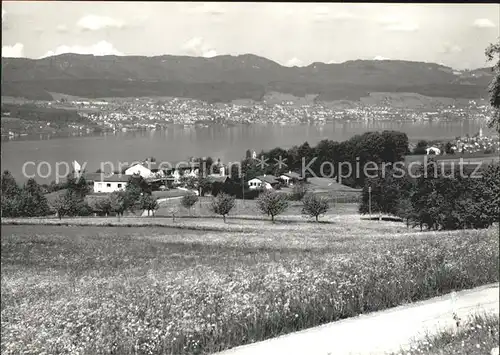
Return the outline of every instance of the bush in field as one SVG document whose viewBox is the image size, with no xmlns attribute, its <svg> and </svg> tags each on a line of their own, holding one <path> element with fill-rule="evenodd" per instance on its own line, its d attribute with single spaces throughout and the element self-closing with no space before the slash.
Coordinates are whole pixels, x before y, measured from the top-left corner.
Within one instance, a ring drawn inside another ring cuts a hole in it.
<svg viewBox="0 0 500 355">
<path fill-rule="evenodd" d="M 271 217 L 271 219 L 274 223 L 274 217 L 284 212 L 288 208 L 289 204 L 288 198 L 284 193 L 280 193 L 273 190 L 267 190 L 261 193 L 257 199 L 257 206 L 260 211 L 265 214 Z"/>
<path fill-rule="evenodd" d="M 327 198 L 316 195 L 312 193 L 307 193 L 302 200 L 303 204 L 302 213 L 311 217 L 315 217 L 316 221 L 318 221 L 318 217 L 324 214 L 328 211 L 330 207 Z"/>
<path fill-rule="evenodd" d="M 235 198 L 232 196 L 228 195 L 224 193 L 220 193 L 217 195 L 218 196 L 213 198 L 210 208 L 215 213 L 222 216 L 224 220 L 225 223 L 226 221 L 226 215 L 234 208 L 235 204 Z"/>
<path fill-rule="evenodd" d="M 292 192 L 289 197 L 290 200 L 294 201 L 298 201 L 302 200 L 309 190 L 307 184 L 304 182 L 297 182 L 293 187 Z"/>
<path fill-rule="evenodd" d="M 197 195 L 192 193 L 191 193 L 182 197 L 181 202 L 182 206 L 187 209 L 191 214 L 191 210 L 192 206 L 194 206 L 199 199 Z"/>
</svg>

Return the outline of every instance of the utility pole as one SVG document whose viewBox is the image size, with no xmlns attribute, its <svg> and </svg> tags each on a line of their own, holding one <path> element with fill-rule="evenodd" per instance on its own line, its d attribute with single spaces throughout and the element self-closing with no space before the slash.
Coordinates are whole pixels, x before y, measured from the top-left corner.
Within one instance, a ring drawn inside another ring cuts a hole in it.
<svg viewBox="0 0 500 355">
<path fill-rule="evenodd" d="M 371 210 L 372 212 L 371 205 L 371 186 L 368 187 L 369 199 L 369 211 L 370 221 L 371 219 L 371 214 L 372 216 Z"/>
<path fill-rule="evenodd" d="M 244 177 L 245 176 L 242 172 L 242 204 L 243 206 L 245 201 L 244 198 L 244 190 L 245 192 Z"/>
</svg>

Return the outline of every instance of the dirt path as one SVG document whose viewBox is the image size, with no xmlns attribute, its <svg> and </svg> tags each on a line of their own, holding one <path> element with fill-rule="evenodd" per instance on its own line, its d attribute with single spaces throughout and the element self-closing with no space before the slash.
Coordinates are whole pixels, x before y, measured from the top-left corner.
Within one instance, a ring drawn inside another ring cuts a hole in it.
<svg viewBox="0 0 500 355">
<path fill-rule="evenodd" d="M 434 333 L 443 328 L 455 327 L 454 313 L 463 320 L 476 313 L 483 314 L 499 314 L 499 285 L 496 283 L 469 290 L 462 291 L 424 301 L 331 323 L 264 341 L 231 349 L 217 354 L 225 355 L 348 355 L 385 354 L 398 351 L 404 346 L 428 333 Z"/>
</svg>

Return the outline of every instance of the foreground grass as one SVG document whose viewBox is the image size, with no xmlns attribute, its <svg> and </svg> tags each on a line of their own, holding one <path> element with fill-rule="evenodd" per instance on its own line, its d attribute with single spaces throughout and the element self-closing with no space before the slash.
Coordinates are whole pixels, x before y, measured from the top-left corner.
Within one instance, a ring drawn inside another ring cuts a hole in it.
<svg viewBox="0 0 500 355">
<path fill-rule="evenodd" d="M 492 350 L 499 347 L 499 319 L 498 315 L 494 316 L 488 315 L 476 315 L 455 329 L 445 331 L 433 336 L 429 336 L 424 340 L 413 344 L 410 349 L 402 351 L 397 354 L 406 355 L 460 355 L 483 354 L 487 355 L 494 354 L 498 354 L 498 350 Z"/>
<path fill-rule="evenodd" d="M 2 353 L 99 354 L 185 354 L 210 353 L 336 320 L 435 296 L 457 289 L 469 288 L 498 281 L 499 255 L 497 230 L 387 234 L 387 230 L 396 230 L 394 224 L 366 222 L 377 227 L 369 237 L 361 221 L 359 225 L 347 223 L 329 225 L 330 229 L 315 225 L 315 232 L 306 238 L 302 229 L 266 229 L 244 234 L 219 232 L 213 233 L 135 230 L 129 233 L 126 229 L 90 229 L 42 226 L 2 228 L 2 272 L 1 291 Z"/>
</svg>

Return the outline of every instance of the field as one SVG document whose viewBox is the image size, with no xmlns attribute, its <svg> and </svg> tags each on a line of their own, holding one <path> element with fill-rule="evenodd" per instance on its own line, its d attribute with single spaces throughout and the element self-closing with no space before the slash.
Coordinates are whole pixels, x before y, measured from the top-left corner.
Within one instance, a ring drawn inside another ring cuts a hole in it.
<svg viewBox="0 0 500 355">
<path fill-rule="evenodd" d="M 494 354 L 498 354 L 499 340 L 499 316 L 486 316 L 479 314 L 472 317 L 461 324 L 455 330 L 445 331 L 437 335 L 430 336 L 424 341 L 417 342 L 409 349 L 403 351 L 397 354 L 412 355 L 445 355 Z M 497 352 L 492 351 L 496 348 Z"/>
<path fill-rule="evenodd" d="M 224 226 L 245 226 L 246 231 L 221 230 L 217 232 L 172 229 L 164 227 L 149 228 L 2 225 L 1 248 L 1 291 L 2 353 L 91 354 L 206 354 L 344 318 L 442 294 L 455 289 L 463 289 L 498 281 L 499 258 L 498 227 L 483 231 L 415 232 L 398 223 L 365 221 L 351 214 L 326 217 L 327 223 L 307 223 L 290 215 L 277 224 L 255 219 L 229 220 L 226 225 L 220 220 L 185 218 L 176 223 L 200 223 Z"/>
</svg>

